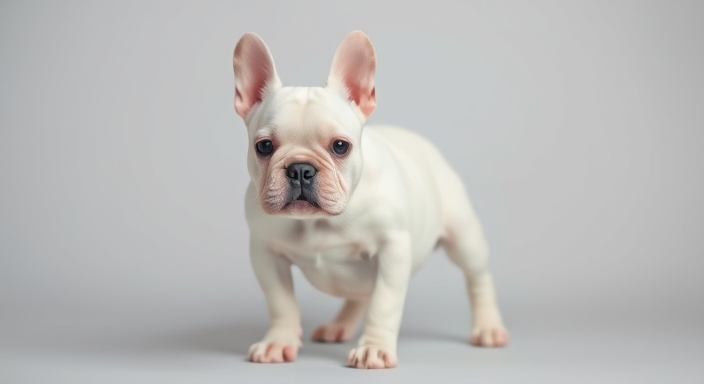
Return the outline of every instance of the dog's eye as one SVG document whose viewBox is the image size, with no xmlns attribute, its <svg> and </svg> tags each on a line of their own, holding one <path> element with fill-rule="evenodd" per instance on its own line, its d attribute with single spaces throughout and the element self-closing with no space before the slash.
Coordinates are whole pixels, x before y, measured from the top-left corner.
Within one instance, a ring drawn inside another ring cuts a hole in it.
<svg viewBox="0 0 704 384">
<path fill-rule="evenodd" d="M 273 144 L 271 140 L 263 140 L 256 143 L 255 146 L 257 153 L 262 156 L 266 156 L 270 155 L 273 151 Z"/>
<path fill-rule="evenodd" d="M 349 148 L 349 143 L 345 141 L 341 140 L 337 140 L 333 142 L 332 147 L 332 151 L 337 155 L 341 155 L 339 156 L 346 154 Z"/>
</svg>

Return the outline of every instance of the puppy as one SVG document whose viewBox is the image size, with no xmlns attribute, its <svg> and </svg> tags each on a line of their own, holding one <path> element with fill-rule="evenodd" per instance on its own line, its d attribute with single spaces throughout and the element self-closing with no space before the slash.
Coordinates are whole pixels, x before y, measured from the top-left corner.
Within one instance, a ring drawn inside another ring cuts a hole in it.
<svg viewBox="0 0 704 384">
<path fill-rule="evenodd" d="M 471 343 L 478 346 L 495 347 L 506 345 L 509 339 L 497 305 L 492 277 L 487 267 L 487 246 L 481 225 L 471 206 L 460 178 L 431 143 L 415 133 L 392 126 L 364 126 L 376 106 L 374 79 L 376 59 L 372 44 L 364 33 L 355 31 L 346 36 L 336 51 L 325 87 L 283 87 L 268 48 L 256 34 L 246 33 L 237 43 L 233 58 L 236 90 L 235 110 L 244 120 L 249 136 L 248 169 L 251 179 L 246 194 L 246 216 L 250 230 L 250 253 L 253 269 L 266 298 L 271 325 L 263 339 L 249 348 L 249 359 L 254 362 L 268 363 L 294 361 L 301 345 L 300 313 L 294 296 L 291 267 L 297 265 L 309 282 L 319 290 L 344 299 L 344 303 L 336 318 L 313 331 L 312 340 L 323 342 L 339 342 L 351 339 L 360 319 L 364 318 L 364 329 L 357 346 L 348 355 L 348 365 L 357 368 L 391 368 L 397 365 L 397 340 L 409 278 L 437 246 L 442 246 L 464 273 L 473 316 Z"/>
</svg>

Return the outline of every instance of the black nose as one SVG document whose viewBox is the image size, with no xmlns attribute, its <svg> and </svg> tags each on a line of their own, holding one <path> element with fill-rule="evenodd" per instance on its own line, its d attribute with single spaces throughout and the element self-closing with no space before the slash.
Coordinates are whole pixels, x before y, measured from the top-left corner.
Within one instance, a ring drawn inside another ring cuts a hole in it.
<svg viewBox="0 0 704 384">
<path fill-rule="evenodd" d="M 308 163 L 296 163 L 289 165 L 286 169 L 287 176 L 291 182 L 295 185 L 301 186 L 310 184 L 314 178 L 317 172 L 315 167 Z"/>
</svg>

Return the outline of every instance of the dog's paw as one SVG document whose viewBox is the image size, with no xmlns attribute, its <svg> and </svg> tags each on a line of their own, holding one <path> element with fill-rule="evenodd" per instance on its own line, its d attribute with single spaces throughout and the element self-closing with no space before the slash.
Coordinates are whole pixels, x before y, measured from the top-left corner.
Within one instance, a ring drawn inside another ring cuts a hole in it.
<svg viewBox="0 0 704 384">
<path fill-rule="evenodd" d="M 355 324 L 331 322 L 320 326 L 312 333 L 311 339 L 316 342 L 345 342 L 350 340 L 353 336 L 355 329 Z"/>
<path fill-rule="evenodd" d="M 270 330 L 262 341 L 254 344 L 250 347 L 248 354 L 249 361 L 260 363 L 277 363 L 294 361 L 301 345 L 300 336 L 295 332 L 284 330 Z"/>
<path fill-rule="evenodd" d="M 397 365 L 397 357 L 395 352 L 387 348 L 375 346 L 359 346 L 351 351 L 348 356 L 348 366 L 355 368 L 368 369 L 392 368 Z"/>
<path fill-rule="evenodd" d="M 504 325 L 498 308 L 492 307 L 486 307 L 482 308 L 478 308 L 474 316 L 473 326 L 470 341 L 471 345 L 482 347 L 502 347 L 507 345 L 509 341 L 509 335 Z"/>
<path fill-rule="evenodd" d="M 502 347 L 508 345 L 509 337 L 507 330 L 500 324 L 496 324 L 498 325 L 474 327 L 470 340 L 470 343 L 475 346 L 484 347 Z"/>
</svg>

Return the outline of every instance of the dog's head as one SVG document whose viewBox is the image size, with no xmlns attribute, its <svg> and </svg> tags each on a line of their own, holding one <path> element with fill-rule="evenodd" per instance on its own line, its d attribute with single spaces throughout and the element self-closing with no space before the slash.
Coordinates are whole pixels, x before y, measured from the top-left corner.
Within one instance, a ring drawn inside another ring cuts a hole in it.
<svg viewBox="0 0 704 384">
<path fill-rule="evenodd" d="M 335 53 L 330 73 L 325 87 L 283 87 L 277 75 L 272 57 L 265 43 L 257 35 L 250 33 L 244 35 L 237 44 L 233 59 L 236 84 L 235 109 L 247 126 L 249 139 L 248 170 L 258 194 L 259 204 L 266 213 L 302 218 L 337 215 L 343 212 L 348 200 L 360 177 L 362 170 L 361 138 L 363 125 L 375 107 L 375 90 L 374 86 L 375 54 L 371 42 L 363 32 L 355 31 L 346 36 Z"/>
</svg>

